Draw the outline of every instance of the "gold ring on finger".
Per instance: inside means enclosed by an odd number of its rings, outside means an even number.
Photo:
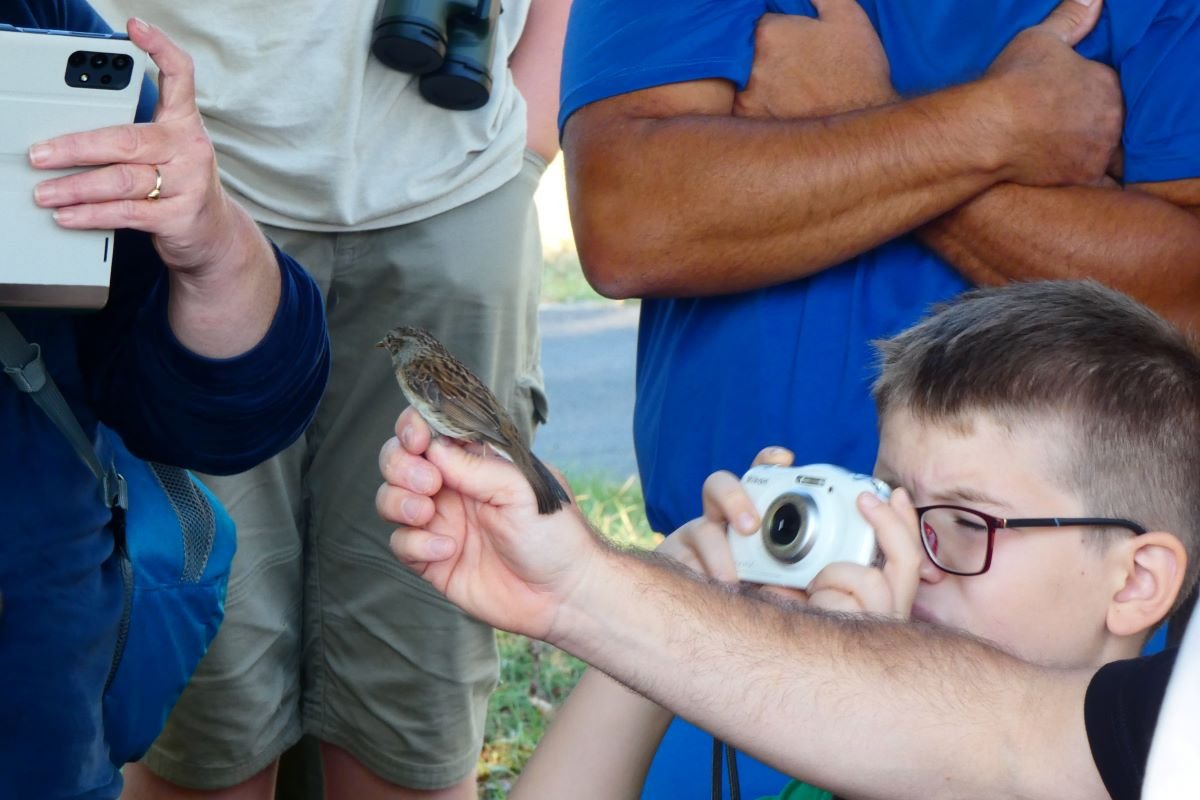
[[[160,169],[158,166],[154,166],[155,176],[155,183],[154,187],[146,196],[146,200],[156,200],[160,197],[163,184],[163,177]]]

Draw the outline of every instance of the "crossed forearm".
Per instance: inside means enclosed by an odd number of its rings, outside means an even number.
[[[1086,676],[1035,668],[971,639],[936,628],[863,617],[838,616],[778,606],[629,555],[613,553],[602,577],[582,588],[560,616],[556,643],[691,721],[787,773],[850,797],[926,798],[1007,796],[1069,798],[1106,797],[1088,752],[1082,717]]]
[[[1093,187],[1035,188],[1003,183],[920,229],[918,237],[978,284],[997,284],[1012,280],[1091,277],[1136,297],[1179,324],[1196,326],[1200,307],[1200,217],[1143,191]]]
[[[1004,178],[1003,131],[987,122],[991,113],[985,92],[970,84],[899,104],[812,121],[747,120],[725,116],[573,120],[567,130],[568,168],[572,170],[572,209],[581,256],[593,284],[610,296],[696,296],[750,290],[806,276],[892,239],[963,203]]]

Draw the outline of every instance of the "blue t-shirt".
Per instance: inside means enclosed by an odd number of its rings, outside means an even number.
[[[799,463],[826,461],[869,472],[876,448],[876,422],[868,391],[874,373],[870,340],[894,334],[916,320],[934,302],[952,297],[968,285],[953,267],[907,235],[811,277],[775,287],[720,297],[644,301],[639,339],[635,440],[650,522],[656,530],[668,532],[700,513],[699,492],[704,478],[716,468],[742,472],[762,445],[783,444],[796,451]],[[583,105],[622,93],[673,82],[723,77],[743,87],[751,70],[755,21],[764,12],[814,14],[808,1],[712,0],[646,3],[635,0],[578,0],[573,4],[564,60],[560,125]],[[1131,182],[1175,180],[1200,174],[1200,5],[1192,0],[1109,0],[1097,27],[1078,48],[1081,53],[1118,69],[1128,112],[1123,139],[1126,179]],[[978,78],[1016,33],[1040,21],[1057,4],[1055,0],[1003,0],[991,4],[940,0],[864,0],[862,4],[878,31],[890,61],[894,86],[905,95],[927,92]]]
[[[643,300],[639,337],[634,434],[648,515],[655,530],[668,532],[701,513],[700,491],[704,478],[715,469],[743,472],[761,446],[778,443],[794,450],[798,463],[833,462],[861,472],[871,470],[877,445],[876,419],[868,388],[875,374],[870,340],[895,334],[918,319],[932,303],[953,297],[969,285],[954,267],[907,235],[805,279],[755,291],[716,297]],[[765,11],[815,15],[808,0],[660,0],[574,0],[564,56],[560,126],[581,106],[612,96],[668,83],[723,77],[743,88],[752,68],[754,25]],[[1127,112],[1123,140],[1126,179],[1134,183],[1200,177],[1200,4],[1192,0],[1107,0],[1100,23],[1077,49],[1084,55],[1115,67],[1120,76]],[[861,0],[888,54],[894,86],[905,95],[929,92],[978,78],[1015,34],[1045,18],[1058,0],[1000,0],[990,3],[955,0]],[[703,750],[687,756],[698,782],[681,786],[679,773],[655,787],[656,763],[646,797],[692,797],[708,789]],[[781,782],[743,787],[748,795],[776,793]]]
[[[0,717],[0,798],[115,798],[120,790],[120,775],[110,762],[101,719],[101,696],[116,644],[123,589],[114,557],[109,511],[102,502],[96,479],[47,416],[7,378],[0,378],[0,507],[4,512],[0,530]],[[165,268],[146,234],[119,230],[115,236],[110,300],[106,308],[90,315],[14,310],[9,315],[28,340],[40,344],[45,363],[89,436],[100,419],[119,432],[134,453],[149,459],[216,473],[240,472],[279,451],[301,434],[315,410],[329,372],[329,352],[322,301],[314,281],[290,258],[279,252],[282,286],[280,306],[268,334],[251,352],[229,360],[202,359],[179,344],[167,323]],[[104,32],[108,28],[85,3],[71,0],[0,0],[0,24]],[[156,97],[148,84],[138,119],[148,120]]]

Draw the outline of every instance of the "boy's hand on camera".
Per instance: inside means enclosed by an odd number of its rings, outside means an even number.
[[[377,493],[376,508],[383,519],[401,525],[392,535],[390,545],[396,557],[466,612],[493,626],[554,642],[554,624],[559,612],[593,572],[592,568],[607,551],[572,504],[554,515],[539,515],[533,491],[518,469],[501,456],[466,447],[445,437],[434,439],[425,421],[410,407],[397,420],[396,435],[381,448],[380,467],[384,482]]]
[[[703,485],[703,515],[686,523],[665,539],[656,550],[671,557],[695,571],[722,582],[737,582],[737,574],[727,536],[727,528],[731,525],[741,533],[749,533],[756,529],[758,517],[753,504],[736,475],[727,471],[720,471],[710,475]]]
[[[879,614],[903,618],[909,615],[919,582],[919,570],[923,556],[919,539],[917,516],[907,492],[896,488],[889,503],[884,503],[871,493],[863,492],[857,500],[859,510],[874,529],[884,561],[883,567],[869,567],[848,563],[831,563],[816,576],[808,588],[810,605],[829,610]]]
[[[657,551],[673,558],[697,572],[723,582],[737,582],[737,574],[727,536],[729,526],[745,536],[756,532],[761,521],[756,508],[737,476],[727,471],[720,471],[710,475],[705,481],[702,491],[703,514],[680,527],[659,545]],[[770,464],[790,466],[795,455],[783,447],[768,447],[758,452],[751,466]]]

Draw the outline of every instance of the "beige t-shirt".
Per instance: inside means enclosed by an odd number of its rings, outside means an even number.
[[[449,111],[430,104],[418,94],[417,77],[385,67],[369,51],[378,0],[309,0],[277,4],[260,0],[213,0],[197,3],[174,0],[93,0],[93,5],[117,31],[129,16],[138,16],[158,26],[192,55],[196,65],[198,104],[215,147],[224,184],[262,222],[286,228],[320,231],[363,230],[388,227],[427,218],[485,195],[519,174],[526,138],[525,105],[506,66],[525,23],[530,0],[505,0],[499,19],[489,103],[475,111]]]

